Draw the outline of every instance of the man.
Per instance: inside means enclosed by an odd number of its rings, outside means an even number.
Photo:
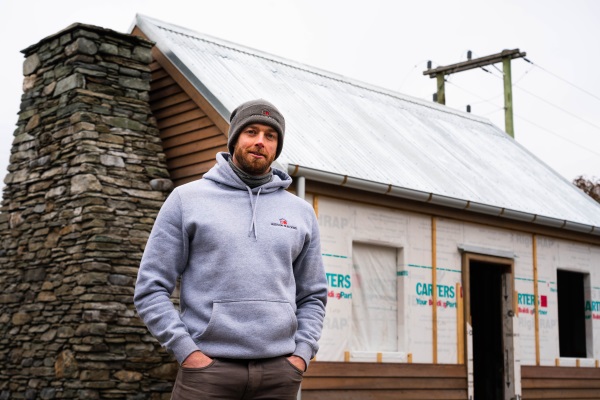
[[[286,123],[278,109],[266,100],[254,100],[241,104],[231,114],[228,144],[229,153],[217,153],[217,164],[199,180],[176,188],[167,199],[160,211],[146,246],[139,271],[134,296],[135,307],[150,331],[181,365],[173,391],[173,399],[295,399],[305,370],[317,351],[324,318],[327,295],[327,284],[321,257],[318,225],[314,212],[308,203],[284,190],[292,183],[285,172],[270,167],[282,151]],[[169,298],[181,276],[180,312],[174,308]]]

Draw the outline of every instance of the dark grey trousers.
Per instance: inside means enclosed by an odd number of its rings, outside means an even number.
[[[256,360],[244,360],[214,359],[212,363],[202,368],[190,368],[180,367],[173,390],[171,400],[211,400],[215,399],[232,400],[296,400],[303,373],[292,365],[284,356],[275,358]]]

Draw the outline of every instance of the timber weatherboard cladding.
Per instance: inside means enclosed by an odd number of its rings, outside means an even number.
[[[562,400],[575,400],[579,399],[600,400],[600,368],[579,367],[581,368],[567,367],[535,366],[523,366],[521,374],[522,396],[522,400],[535,400],[539,399]]]
[[[227,151],[227,137],[156,60],[151,66],[152,76],[150,99],[150,105],[157,122],[163,144],[164,151],[167,157],[167,163],[171,179],[178,185],[198,179],[214,165],[216,152]]]
[[[355,399],[370,400],[405,399],[409,400],[432,399],[440,400],[467,399],[467,374],[465,365],[429,364],[357,363],[325,362],[312,362],[304,378],[302,385],[302,400],[309,400],[323,399],[336,400],[340,399],[351,400]]]

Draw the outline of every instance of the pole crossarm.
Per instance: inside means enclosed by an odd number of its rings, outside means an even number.
[[[430,69],[423,71],[423,75],[429,75],[430,78],[435,78],[438,74],[447,75],[467,70],[481,67],[501,62],[505,59],[512,59],[524,57],[526,56],[526,52],[520,52],[518,48],[511,50],[504,50],[499,53],[467,61],[445,66],[441,66],[434,69]]]

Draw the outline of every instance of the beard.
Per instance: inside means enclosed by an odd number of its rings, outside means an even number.
[[[234,150],[234,160],[239,167],[241,169],[249,175],[258,176],[266,174],[269,170],[271,165],[275,158],[275,155],[270,155],[258,149],[246,149],[236,146]],[[255,158],[250,151],[261,154],[264,158]]]

